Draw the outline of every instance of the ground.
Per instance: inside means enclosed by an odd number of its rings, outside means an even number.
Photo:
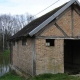
[[[80,80],[80,76],[73,76],[66,74],[44,74],[36,76],[29,80]]]
[[[5,76],[0,77],[0,80],[80,80],[80,76],[73,76],[66,74],[42,74],[28,79],[26,79],[23,77],[17,76],[19,75],[12,73],[14,72],[10,72],[4,75]]]
[[[25,79],[21,77],[16,74],[11,73],[13,72],[8,72],[8,73],[1,77],[0,76],[0,80],[25,80]]]

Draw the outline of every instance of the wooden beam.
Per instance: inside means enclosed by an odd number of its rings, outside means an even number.
[[[71,12],[71,19],[72,23],[71,24],[72,32],[72,36],[74,36],[74,15],[73,11],[73,7],[72,5]]]
[[[73,8],[78,15],[80,16],[80,13],[79,6],[73,6]]]
[[[67,9],[62,13],[53,20],[47,25],[37,33],[34,35],[37,37],[41,34],[49,27],[52,25],[54,25],[62,16],[66,14],[66,11],[67,13],[70,9],[71,11],[71,7],[70,7]]]
[[[68,37],[68,36],[60,26],[56,23],[55,22],[55,26],[62,32],[64,36]]]
[[[56,36],[38,36],[40,37],[36,37],[36,39],[80,39],[80,37],[76,36],[77,37],[71,37],[73,36],[68,37]]]
[[[32,45],[32,75],[35,76],[36,74],[36,57],[35,44],[35,38],[33,38],[32,41],[33,45],[32,43],[33,47]]]
[[[80,12],[76,9],[74,7],[75,12],[80,16]]]

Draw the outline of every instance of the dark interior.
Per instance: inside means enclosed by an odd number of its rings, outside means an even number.
[[[76,74],[80,73],[80,40],[64,40],[64,72],[70,74]]]

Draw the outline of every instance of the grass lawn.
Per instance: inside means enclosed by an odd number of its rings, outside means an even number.
[[[24,80],[26,79],[22,78],[19,76],[10,72],[4,75],[5,76],[0,77],[0,80]]]
[[[80,77],[76,76],[77,77],[66,75],[68,74],[44,74],[36,76],[29,80],[80,80]]]
[[[10,50],[4,50],[6,51],[2,52],[2,54],[5,58],[5,56],[9,56],[10,54]]]
[[[66,74],[42,74],[40,75],[39,75],[29,79],[28,80],[80,80],[80,77],[78,76],[74,77],[76,76],[70,76]],[[4,75],[5,76],[0,77],[0,80],[27,80],[23,78],[17,75],[10,72]]]

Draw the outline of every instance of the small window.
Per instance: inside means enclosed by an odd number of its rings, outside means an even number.
[[[26,39],[22,39],[22,45],[27,45],[27,40]]]
[[[46,46],[54,46],[54,39],[46,39]]]
[[[15,41],[12,42],[13,46],[15,46]]]

